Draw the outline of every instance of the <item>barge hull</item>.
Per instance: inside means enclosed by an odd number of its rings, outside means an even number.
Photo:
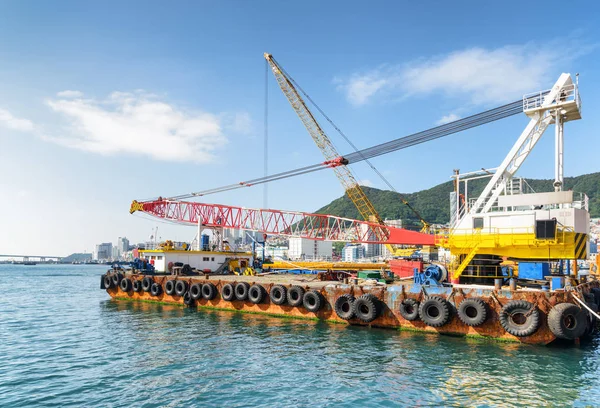
[[[153,296],[147,292],[122,291],[117,285],[105,289],[112,298],[123,300],[149,301],[184,305],[183,296],[167,295],[164,290],[167,280],[177,280],[184,281],[190,286],[196,283],[213,283],[217,289],[217,295],[211,300],[201,298],[195,301],[191,307],[218,309],[252,313],[260,313],[276,316],[323,320],[336,323],[377,327],[462,336],[490,338],[502,341],[510,341],[531,344],[545,345],[557,339],[548,326],[547,315],[554,306],[563,302],[574,303],[571,292],[561,291],[549,292],[534,290],[499,290],[483,285],[426,286],[414,284],[396,284],[384,286],[374,285],[352,285],[333,282],[305,281],[301,278],[294,281],[289,277],[277,276],[244,276],[182,277],[134,274],[124,276],[131,280],[141,280],[147,276],[163,288],[161,295]],[[419,319],[411,321],[405,319],[400,312],[400,305],[403,300],[410,298],[420,302],[427,296],[436,295],[446,299],[451,306],[451,315],[449,321],[441,327],[430,327]],[[536,306],[540,316],[538,329],[532,335],[520,337],[507,333],[500,323],[500,314],[502,307],[512,300],[525,300]],[[378,317],[370,323],[366,323],[356,318],[345,320],[339,317],[334,310],[334,304],[338,298],[348,293],[356,298],[364,294],[371,294],[379,300],[380,310]],[[307,291],[316,290],[321,294],[324,301],[320,310],[312,313],[302,306],[278,305],[270,301],[268,294],[274,285],[282,285],[288,289],[292,286],[300,286]],[[240,282],[246,282],[251,285],[260,285],[265,289],[267,294],[261,303],[256,304],[248,300],[224,300],[220,293],[225,284],[236,284]],[[459,319],[456,312],[458,306],[464,299],[479,298],[485,302],[488,311],[486,322],[476,327],[468,326]],[[580,284],[576,289],[580,295],[585,295],[598,285],[598,281]]]

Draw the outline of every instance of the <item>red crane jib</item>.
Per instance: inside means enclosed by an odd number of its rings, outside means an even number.
[[[267,209],[251,209],[227,205],[180,201],[160,200],[140,202],[132,201],[130,213],[140,211],[159,218],[179,223],[191,225],[198,225],[198,219],[203,226],[229,228],[256,231],[268,234],[311,239],[363,243],[379,243],[409,245],[435,245],[434,235],[362,221],[323,214],[315,214],[302,212]]]
[[[286,211],[267,209],[256,209],[217,204],[209,204],[185,201],[173,201],[162,199],[152,201],[132,201],[129,213],[140,211],[152,216],[182,224],[198,225],[198,219],[202,225],[208,227],[230,228],[261,232],[267,234],[288,236],[319,240],[367,243],[379,243],[409,245],[434,245],[434,236],[429,234],[381,225],[377,223],[362,221],[322,214],[314,214],[296,211]]]

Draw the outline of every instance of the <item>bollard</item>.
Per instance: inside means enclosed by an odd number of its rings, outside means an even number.
[[[503,281],[503,279],[501,278],[494,280],[494,285],[496,290],[501,290]]]
[[[513,291],[517,290],[517,283],[515,279],[513,278],[512,277],[509,281],[510,290]]]

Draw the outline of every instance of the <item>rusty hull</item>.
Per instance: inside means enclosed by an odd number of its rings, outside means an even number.
[[[140,300],[178,304],[183,305],[183,297],[164,293],[164,285],[168,279],[185,280],[188,284],[212,282],[217,288],[219,293],[213,300],[199,299],[196,303],[196,307],[269,314],[291,317],[325,320],[338,323],[473,337],[480,337],[531,344],[545,345],[556,339],[547,325],[547,315],[551,308],[558,303],[565,302],[575,303],[570,292],[560,291],[549,292],[533,289],[522,289],[513,291],[480,285],[455,285],[451,287],[423,286],[410,283],[379,286],[341,284],[337,282],[323,282],[306,279],[297,279],[288,275],[254,276],[215,276],[209,279],[205,277],[176,277],[168,275],[153,275],[127,274],[127,278],[140,280],[147,276],[163,286],[163,292],[157,297],[145,292],[123,292],[119,287],[106,289],[110,296],[117,299]],[[412,298],[420,302],[426,295],[439,295],[449,301],[453,307],[450,322],[439,328],[430,327],[420,320],[409,321],[400,316],[399,307],[404,298]],[[506,332],[499,322],[499,314],[502,307],[511,300],[526,300],[536,305],[540,312],[540,327],[532,336],[518,337]],[[384,306],[380,315],[372,323],[365,323],[355,318],[348,321],[339,318],[333,310],[333,305],[338,297],[348,293],[357,297],[366,293],[371,293],[381,300]],[[271,303],[268,294],[272,286],[280,283],[288,288],[294,285],[302,286],[306,290],[316,289],[323,295],[326,301],[321,310],[315,313],[307,311],[303,306],[278,305]],[[261,304],[255,304],[249,301],[225,301],[220,294],[224,284],[242,282],[253,284],[261,284],[267,291],[267,295]],[[481,297],[488,305],[488,317],[485,323],[477,327],[468,326],[459,319],[456,313],[456,308],[465,298]],[[579,285],[576,289],[580,296],[589,292],[591,288],[600,286],[597,280]]]

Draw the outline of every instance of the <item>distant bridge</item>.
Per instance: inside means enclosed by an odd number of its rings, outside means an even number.
[[[49,259],[54,259],[59,260],[63,258],[63,256],[50,256],[46,255],[42,256],[38,255],[24,255],[0,254],[0,258],[22,258],[24,262],[25,261],[29,261],[33,258],[38,259],[42,262],[43,262]]]

